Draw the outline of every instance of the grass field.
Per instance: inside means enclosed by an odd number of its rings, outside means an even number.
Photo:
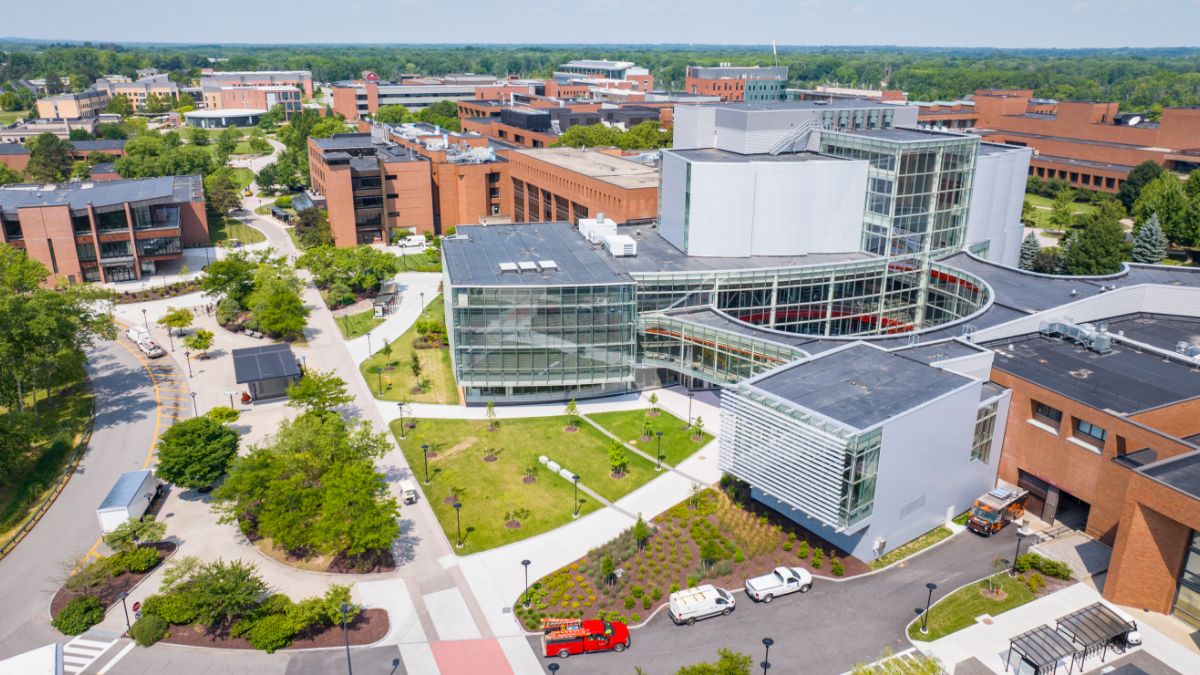
[[[920,618],[909,626],[908,634],[913,640],[932,641],[975,624],[975,618],[983,614],[996,615],[1030,602],[1035,596],[1024,583],[1011,577],[1006,573],[1000,573],[993,578],[1005,595],[1002,599],[994,599],[981,592],[986,588],[987,580],[974,583],[953,592],[930,610],[928,617],[928,635],[920,634]]]
[[[374,309],[369,309],[362,312],[344,315],[334,319],[344,339],[349,340],[362,336],[384,322],[384,319],[374,317]]]
[[[428,444],[438,455],[429,459],[430,485],[422,489],[450,541],[455,542],[456,526],[452,492],[462,504],[461,515],[465,544],[460,553],[472,553],[511,543],[556,528],[572,520],[574,485],[537,462],[538,455],[545,455],[581,477],[581,482],[611,501],[630,492],[657,475],[650,463],[631,455],[629,471],[622,479],[611,478],[608,457],[609,439],[595,429],[583,424],[575,433],[564,432],[566,417],[501,419],[497,431],[489,431],[486,420],[419,419],[400,444],[418,482],[424,479],[422,444]],[[601,505],[581,491],[581,515],[598,509]],[[534,482],[525,482],[526,466],[537,465]],[[496,461],[483,461],[488,448],[496,450]],[[505,523],[515,518],[522,526],[511,530]],[[398,419],[392,426],[393,434],[400,432]],[[529,513],[513,513],[523,509]]]
[[[242,167],[233,169],[233,179],[240,188],[244,188],[250,185],[254,181],[255,177],[254,173],[250,169]]]
[[[425,349],[417,349],[412,345],[419,336],[414,323],[411,328],[391,343],[391,354],[387,356],[378,351],[359,366],[366,382],[376,397],[384,400],[450,404],[458,403],[458,395],[448,347]],[[411,391],[415,384],[410,365],[412,356],[415,351],[422,368],[421,379],[429,379],[429,388],[418,393]],[[427,320],[444,320],[443,301],[440,296],[429,303],[419,318]],[[376,373],[376,368],[384,368],[381,373]]]
[[[881,569],[898,561],[916,554],[937,543],[951,536],[953,532],[945,526],[940,526],[906,544],[895,549],[889,553],[874,560],[867,564],[872,569]]]
[[[1053,200],[1042,196],[1027,193],[1024,198],[1033,206],[1031,220],[1028,224],[1032,227],[1047,229],[1051,227],[1049,223]],[[1091,204],[1079,202],[1073,202],[1071,208],[1073,214],[1083,214],[1095,212],[1098,208]]]
[[[265,241],[266,237],[261,231],[243,222],[227,217],[223,223],[214,224],[210,229],[210,239],[215,245],[224,242],[231,238],[239,240],[243,244],[250,244]]]
[[[29,509],[33,507],[58,478],[66,461],[70,456],[90,414],[92,397],[82,382],[72,386],[58,390],[48,399],[40,399],[38,403],[39,411],[33,430],[34,441],[27,455],[17,458],[11,475],[12,480],[0,484],[0,539],[7,539],[7,533],[19,525],[27,516]],[[57,435],[65,442],[53,443]]]
[[[641,440],[644,421],[650,420],[652,432],[663,432],[662,441],[663,463],[673,466],[681,462],[713,439],[706,432],[703,439],[698,441],[692,440],[690,432],[684,430],[686,422],[660,409],[657,417],[648,416],[648,410],[637,410],[590,414],[586,416],[621,439],[654,457],[657,445],[657,436],[652,433],[650,441]]]
[[[0,111],[0,125],[5,125],[10,124],[19,118],[24,118],[28,113],[28,111],[15,111],[11,112],[5,111]]]

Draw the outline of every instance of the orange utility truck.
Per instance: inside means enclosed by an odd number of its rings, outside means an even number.
[[[998,532],[1011,521],[1019,519],[1024,515],[1028,494],[1028,490],[1012,487],[998,487],[975,500],[967,524],[969,529],[985,536],[989,536]]]

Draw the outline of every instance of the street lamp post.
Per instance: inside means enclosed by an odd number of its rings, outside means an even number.
[[[190,395],[193,405],[194,416],[199,417],[197,403],[196,401],[197,397],[197,392],[191,392]]]
[[[661,471],[662,464],[661,441],[663,432],[661,431],[656,432],[657,440],[657,448],[656,452],[657,458],[657,462],[656,471]]]
[[[531,603],[529,593],[528,570],[531,561],[527,559],[520,561],[524,568],[525,580],[525,596],[523,605],[525,608],[529,608]]]
[[[400,439],[403,440],[406,438],[405,426],[404,421],[404,411],[406,404],[403,400],[397,403],[400,419],[401,424],[400,435]]]
[[[371,334],[369,330],[366,334],[367,341],[368,347],[368,356],[372,354],[373,353],[371,349]]]
[[[774,643],[773,639],[769,637],[762,638],[762,643],[765,648],[764,660],[760,665],[762,666],[764,675],[766,674],[771,665],[769,661],[769,652],[770,648]]]
[[[126,603],[126,599],[129,593],[123,591],[119,593],[119,597],[121,601],[124,612],[125,619],[126,623],[127,631],[130,629],[131,625],[129,618],[128,608]]]
[[[171,351],[174,352],[173,340],[172,329],[168,326],[167,332],[169,340],[169,346]]]
[[[143,317],[144,327],[147,332],[149,331],[148,324],[147,310],[144,308],[142,309]]]
[[[580,477],[577,474],[572,476],[572,480],[574,485],[574,507],[573,518],[577,518],[579,514],[578,486]]]
[[[352,675],[352,667],[347,622],[347,614],[352,607],[347,603],[341,603],[340,608],[346,655],[348,675]]]
[[[419,293],[420,297],[420,308],[421,312],[423,312],[424,304],[424,293],[423,291]]]
[[[687,423],[684,428],[686,430],[691,428],[692,422],[692,402],[694,398],[694,392],[688,392],[688,418]]]
[[[560,668],[560,664],[556,663],[550,663],[547,667],[552,675],[556,673]]]
[[[428,462],[428,454],[429,444],[424,444],[420,447],[422,447],[423,454],[424,470],[425,475],[424,482],[425,485],[429,485],[430,481],[429,477]]]
[[[933,591],[937,589],[937,585],[931,582],[926,584],[928,591],[927,602],[925,610],[922,615],[922,623],[920,631],[923,635],[928,634],[927,621],[930,608],[932,595]]]
[[[1018,520],[1018,526],[1016,530],[1016,537],[1017,541],[1012,566],[1012,573],[1015,577],[1017,573],[1017,560],[1020,554],[1022,540],[1027,536],[1027,532],[1024,529],[1024,524]]]
[[[185,350],[185,357],[187,361],[189,377],[193,377],[193,373],[191,364],[190,359],[190,351]]]
[[[461,533],[461,511],[462,503],[456,501],[453,506],[456,514],[456,521],[457,539],[456,548],[462,548],[463,544]]]

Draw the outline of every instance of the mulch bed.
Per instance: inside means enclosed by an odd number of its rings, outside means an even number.
[[[119,293],[116,298],[116,304],[128,304],[175,297],[200,291],[199,282],[194,280],[186,282],[178,282],[168,285],[165,289],[160,286],[140,291],[127,291]]]
[[[110,607],[119,601],[119,593],[128,592],[147,576],[153,573],[158,567],[157,565],[146,573],[136,574],[127,572],[112,578],[108,585],[97,589],[92,593],[105,608]],[[64,586],[59,588],[50,603],[50,612],[53,617],[71,600],[86,594],[67,590]],[[160,552],[160,564],[175,551],[176,545],[171,542],[159,542],[151,546]]]
[[[395,571],[396,564],[391,551],[384,551],[373,553],[363,554],[363,556],[353,557],[338,555],[332,560],[325,571],[329,573],[348,574],[365,574],[382,573]]]
[[[169,635],[161,641],[170,644],[226,649],[255,649],[246,638],[231,638],[227,633],[210,634],[204,626],[170,626]],[[367,645],[378,641],[386,635],[389,629],[389,620],[386,610],[373,608],[365,610],[348,625],[350,645]],[[342,647],[344,643],[341,624],[299,634],[286,650],[333,647]]]

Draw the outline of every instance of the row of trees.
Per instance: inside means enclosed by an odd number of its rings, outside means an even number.
[[[307,142],[309,137],[324,138],[349,130],[343,118],[339,115],[323,116],[315,110],[306,109],[298,113],[292,113],[286,125],[278,127],[277,137],[286,148],[275,161],[263,167],[257,175],[257,183],[263,191],[273,192],[299,186],[307,186],[309,182],[309,172],[307,154]],[[262,119],[261,126],[273,128],[284,119],[283,107],[277,106]]]
[[[382,283],[401,271],[401,261],[397,255],[366,245],[349,248],[340,248],[324,245],[309,249],[297,259],[297,266],[309,269],[317,286],[328,291],[331,296],[343,297],[354,293],[378,290]]]
[[[625,131],[601,124],[570,126],[553,145],[568,147],[603,147],[612,146],[627,150],[644,150],[666,148],[672,145],[672,131],[660,129],[658,121],[645,121]]]
[[[37,438],[35,430],[38,416],[47,412],[45,403],[57,388],[82,382],[84,374],[85,350],[97,340],[115,337],[116,331],[110,315],[102,307],[102,301],[110,297],[108,290],[88,285],[72,285],[57,289],[44,287],[50,273],[41,263],[29,257],[22,251],[0,242],[0,484],[9,482],[28,459],[34,443],[46,440]]]
[[[779,63],[790,68],[791,86],[809,86],[830,81],[876,84],[883,80],[917,100],[955,99],[981,88],[1032,88],[1040,98],[1115,100],[1127,108],[1155,111],[1155,105],[1200,105],[1200,51],[1189,48],[1130,50],[1030,50],[815,47],[779,46]],[[594,47],[480,46],[453,47],[299,46],[225,45],[221,51],[230,58],[224,67],[235,69],[309,69],[319,81],[356,78],[366,69],[393,79],[403,74],[467,72],[546,77],[565,60],[597,57]],[[137,67],[156,67],[181,83],[194,81],[212,51],[204,47],[47,46],[42,44],[12,43],[1,45],[0,83],[36,77],[68,77],[71,89],[89,86],[95,78],[112,72],[133,76]],[[736,65],[770,65],[774,60],[766,46],[706,46],[605,47],[604,57],[632,61],[649,68],[663,86],[683,87],[687,66],[730,62]]]
[[[437,102],[413,115],[404,105],[381,106],[373,116],[376,121],[389,124],[399,124],[411,122],[422,122],[439,126],[452,131],[460,131],[460,125],[457,115],[457,106],[455,102],[446,100]]]

